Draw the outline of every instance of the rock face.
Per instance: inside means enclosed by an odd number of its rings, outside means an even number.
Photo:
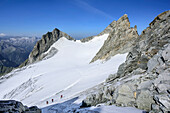
[[[29,56],[28,60],[27,60],[20,66],[24,66],[24,65],[32,63],[40,60],[43,59],[43,55],[42,57],[41,54],[47,51],[53,43],[55,43],[59,38],[64,37],[68,39],[69,40],[74,40],[74,39],[65,33],[61,31],[56,28],[51,32],[49,32],[41,37],[43,38],[37,42]]]
[[[0,76],[4,75],[4,74],[8,73],[14,69],[13,67],[0,66]]]
[[[120,65],[117,73],[109,76],[104,85],[98,89],[95,94],[89,94],[85,100],[83,101],[83,105],[89,106],[96,105],[102,103],[104,99],[106,104],[115,104],[118,106],[130,106],[149,111],[156,113],[168,113],[170,110],[170,101],[169,97],[170,93],[170,11],[166,11],[157,16],[150,24],[150,26],[144,30],[140,36],[136,39],[135,44],[127,56],[126,62]],[[100,99],[99,99],[97,95],[100,95]]]
[[[13,100],[3,100],[5,101],[0,101],[0,112],[3,113],[41,113],[41,111],[38,107],[34,106],[27,108],[29,107],[25,106],[20,102]]]
[[[93,62],[99,59],[103,59],[106,60],[110,58],[110,57],[115,55],[119,53],[119,54],[123,54],[124,53],[129,52],[133,45],[137,37],[138,37],[137,29],[136,25],[134,28],[130,28],[130,23],[128,18],[126,14],[116,21],[113,21],[104,31],[100,33],[100,35],[102,34],[109,33],[109,35],[107,39],[102,47],[96,55],[92,60],[91,62]]]

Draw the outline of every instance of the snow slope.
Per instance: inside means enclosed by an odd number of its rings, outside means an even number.
[[[18,100],[25,104],[29,106],[37,105],[39,107],[43,107],[47,106],[46,101],[51,101],[52,97],[54,99],[54,103],[49,103],[50,104],[54,104],[65,101],[71,98],[75,95],[92,87],[98,84],[103,82],[110,74],[116,73],[118,66],[125,61],[127,54],[120,54],[113,57],[107,62],[101,61],[97,61],[93,63],[89,64],[91,60],[99,50],[108,36],[108,33],[101,36],[97,36],[89,42],[83,43],[79,41],[70,41],[63,37],[53,44],[50,48],[46,53],[49,53],[51,48],[56,48],[58,51],[53,57],[47,58],[41,61],[27,66],[20,69],[17,69],[6,75],[0,79],[0,99],[13,99]],[[60,95],[64,95],[62,99],[60,99]]]

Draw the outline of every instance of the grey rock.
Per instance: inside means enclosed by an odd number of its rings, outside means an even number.
[[[41,110],[36,106],[31,106],[33,107],[29,107],[29,113],[41,113]]]
[[[170,101],[169,97],[165,94],[160,94],[162,95],[155,95],[154,98],[160,105],[159,104],[160,109],[166,109],[166,111],[170,111]]]
[[[118,74],[110,74],[108,78],[107,77],[106,82],[110,82],[115,80],[115,79],[119,77]]]
[[[158,84],[157,89],[158,87],[158,91],[159,93],[163,93],[168,92],[166,91],[170,89],[170,84],[161,84],[162,83]],[[170,81],[168,82],[170,83]]]
[[[137,70],[133,70],[133,72],[132,72],[134,75],[141,74],[145,73],[147,71],[140,68],[135,69]]]
[[[158,105],[154,104],[151,105],[153,112],[159,111],[160,110]]]
[[[168,46],[167,47],[162,53],[162,57],[166,65],[170,66],[170,52],[169,54],[170,50],[170,44],[164,46]]]
[[[68,39],[69,40],[76,40],[74,39],[65,33],[56,28],[51,32],[49,32],[41,37],[43,38],[37,42],[29,56],[28,60],[25,61],[27,62],[23,62],[25,63],[20,66],[22,66],[33,63],[37,61],[39,61],[43,59],[45,57],[42,57],[42,54],[48,50],[52,44],[53,44],[59,39],[62,37],[64,37]]]
[[[128,54],[125,62],[119,66],[117,73],[110,75],[107,79],[105,84],[103,84],[103,88],[98,89],[95,94],[103,92],[102,99],[107,98],[106,104],[115,104],[118,106],[131,106],[148,111],[156,113],[168,113],[170,110],[170,66],[170,39],[169,41],[170,33],[170,11],[166,11],[157,16],[151,23],[149,27],[144,30],[141,34],[135,41],[132,48]],[[110,48],[106,46],[96,55],[96,59],[101,59],[101,57],[105,59],[109,58],[112,55],[110,51],[114,51],[114,48]],[[89,106],[92,103],[98,104],[102,102],[95,99],[97,99],[94,95],[93,99],[88,101]],[[107,95],[110,90],[104,89],[108,86],[114,88],[114,89],[110,95]],[[104,51],[109,51],[107,54],[108,55],[104,54]],[[113,99],[116,102],[112,102]],[[109,37],[108,39],[107,38],[109,44]],[[111,42],[111,37],[110,40]]]
[[[118,76],[123,75],[125,70],[125,66],[124,68],[125,64],[126,63],[122,63],[119,67],[117,73]]]
[[[148,111],[152,110],[151,109],[151,106],[154,102],[153,97],[151,92],[147,90],[141,90],[141,92],[138,96],[138,97],[136,101],[138,108],[141,109]]]
[[[108,30],[112,32],[110,32],[108,37],[105,41],[103,45],[96,55],[91,61],[92,62],[97,61],[95,60],[101,59],[106,60],[113,56],[117,54],[122,54],[130,51],[135,41],[135,40],[138,36],[136,25],[134,28],[130,28],[130,23],[128,18],[126,14],[119,19],[117,20],[119,21],[114,21],[111,26],[112,28],[112,30]]]
[[[54,56],[58,51],[55,47],[52,47],[49,51],[49,52],[45,54],[44,52],[41,56],[41,59],[48,59]]]
[[[119,104],[124,104],[126,106],[132,102],[136,101],[135,100],[134,93],[135,90],[136,92],[136,89],[134,85],[129,83],[130,84],[125,84],[121,86],[119,86],[121,87],[117,89],[120,89],[118,91],[118,95],[119,95],[116,100],[116,103]]]
[[[80,41],[84,43],[89,41],[93,39],[95,36],[89,36],[91,37],[87,37],[80,40]]]
[[[25,106],[20,102],[13,100],[2,100],[4,101],[0,101],[0,112],[7,113],[41,113],[41,111],[38,107],[34,106],[33,106],[29,108],[26,106]]]
[[[142,55],[139,60],[140,61],[138,65],[138,67],[144,70],[147,70],[148,69],[147,65],[148,59],[148,57],[144,55]]]
[[[0,76],[1,76],[10,72],[15,68],[12,67],[0,66]]]
[[[153,84],[153,80],[148,80],[144,81],[140,81],[142,82],[138,85],[138,89],[141,89],[139,90],[144,89],[148,89],[149,91],[149,89],[152,85]]]
[[[160,56],[156,55],[152,57],[153,58],[149,60],[147,64],[148,70],[147,71],[149,72],[153,70],[158,64],[159,66],[158,57]]]

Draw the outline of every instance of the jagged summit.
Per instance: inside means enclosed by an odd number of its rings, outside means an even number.
[[[130,27],[130,23],[127,14],[125,14],[116,21],[114,21],[102,32],[100,34],[108,33],[109,30],[109,35],[107,39],[102,47],[96,55],[92,60],[91,62],[93,62],[99,59],[104,59],[104,60],[108,59],[112,56],[116,55],[117,54],[121,54],[129,52],[132,47],[134,43],[136,38],[138,37],[137,26],[133,27]]]
[[[68,39],[69,40],[76,40],[72,38],[72,37],[56,28],[51,32],[48,32],[42,36],[42,39],[37,42],[29,56],[29,57],[21,66],[23,65],[30,64],[36,61],[38,61],[44,58],[43,57],[43,56],[40,55],[45,52],[49,49],[51,45],[55,43],[56,41],[62,37],[64,37]]]
[[[108,25],[102,32],[97,35],[98,36],[100,36],[104,34],[109,34],[113,31],[116,26],[116,23],[123,22],[121,21],[126,21],[129,25],[130,28],[130,24],[129,19],[127,14],[124,14],[123,16],[118,19],[118,21],[115,21],[115,20]],[[84,38],[79,41],[83,42],[87,42],[95,37],[96,36],[89,36],[91,37]]]

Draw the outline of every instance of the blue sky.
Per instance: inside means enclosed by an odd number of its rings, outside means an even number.
[[[170,10],[170,0],[0,0],[0,35],[6,34],[4,35],[27,36],[38,36],[40,37],[47,32],[52,31],[55,27],[78,39],[79,38],[85,37],[98,34],[108,26],[113,20],[117,20],[124,14],[128,14],[129,19],[131,23],[131,27],[137,24],[138,33],[139,31],[139,35],[157,15],[167,10]]]

